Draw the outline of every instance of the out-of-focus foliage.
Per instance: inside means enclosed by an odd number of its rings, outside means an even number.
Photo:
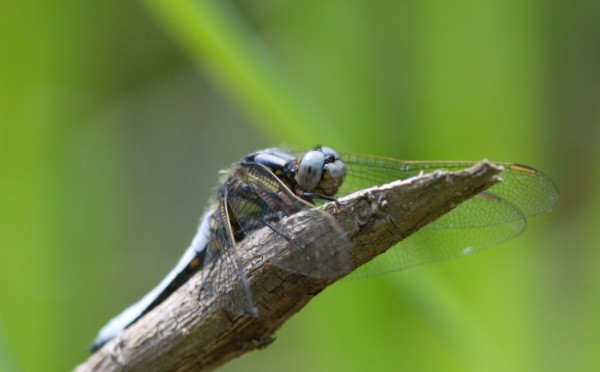
[[[371,280],[338,283],[323,293],[282,328],[274,345],[231,362],[223,370],[512,370],[595,370],[600,363],[597,346],[600,341],[600,201],[597,165],[600,160],[600,7],[596,1],[418,1],[298,0],[264,1],[171,0],[71,2],[61,0],[0,3],[0,322],[0,370],[59,371],[70,369],[87,358],[87,349],[100,326],[145,293],[165,275],[189,243],[219,171],[252,150],[284,143],[301,147],[324,143],[341,151],[364,152],[410,159],[482,159],[515,161],[536,166],[555,179],[563,195],[554,213],[533,219],[524,237],[466,259],[421,267]]]

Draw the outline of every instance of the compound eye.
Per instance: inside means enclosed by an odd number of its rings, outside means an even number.
[[[328,162],[332,162],[340,158],[336,151],[328,147],[322,147],[321,150],[325,155],[328,161]]]
[[[320,182],[325,162],[325,155],[322,151],[310,151],[306,153],[300,162],[297,174],[297,181],[299,186],[306,191],[310,191],[317,187]]]

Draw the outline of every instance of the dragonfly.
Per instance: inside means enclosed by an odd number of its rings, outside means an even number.
[[[252,152],[224,174],[215,199],[201,219],[196,235],[176,265],[158,285],[140,300],[127,308],[101,329],[92,347],[93,352],[161,303],[199,270],[202,276],[199,294],[199,301],[215,300],[224,310],[234,314],[258,317],[258,309],[239,255],[238,247],[245,238],[255,230],[268,227],[281,237],[288,239],[279,222],[284,218],[363,189],[439,170],[457,171],[476,165],[474,161],[407,161],[370,155],[340,154],[328,147],[319,146],[302,153],[285,151],[274,148]],[[536,169],[522,164],[500,162],[502,182],[464,202],[451,211],[421,229],[391,249],[351,273],[348,277],[362,278],[394,271],[430,262],[460,257],[513,238],[525,231],[528,217],[552,210],[558,201],[558,190],[552,179]],[[321,248],[317,237],[304,237],[299,241],[289,241],[292,258],[276,264],[285,270],[316,278],[342,277],[353,269],[348,240],[331,215],[323,211],[308,223],[320,225],[333,232],[337,239],[325,249]]]

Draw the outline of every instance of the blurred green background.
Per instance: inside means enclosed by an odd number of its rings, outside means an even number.
[[[516,240],[465,259],[429,265],[370,280],[340,282],[321,294],[282,328],[275,343],[264,350],[250,353],[224,366],[223,370],[318,370],[593,371],[600,367],[600,228],[600,173],[600,1],[546,1],[503,0],[438,2],[431,1],[287,0],[190,1],[170,0],[80,2],[74,1],[0,2],[0,308],[0,371],[64,371],[84,361],[97,330],[124,308],[140,298],[170,270],[191,239],[219,171],[252,150],[283,144],[305,147],[323,143],[340,151],[364,152],[406,159],[487,159],[522,162],[542,169],[558,183],[562,197],[555,212],[531,219],[528,231]]]

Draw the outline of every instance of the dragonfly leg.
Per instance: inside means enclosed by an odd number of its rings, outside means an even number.
[[[302,192],[298,195],[304,199],[319,199],[327,201],[331,201],[336,203],[336,205],[339,205],[338,199],[333,197],[317,193],[307,192]]]
[[[271,219],[269,219],[266,215],[263,219],[264,224],[271,229],[275,233],[283,238],[288,241],[291,241],[291,238],[288,236],[272,223]]]

